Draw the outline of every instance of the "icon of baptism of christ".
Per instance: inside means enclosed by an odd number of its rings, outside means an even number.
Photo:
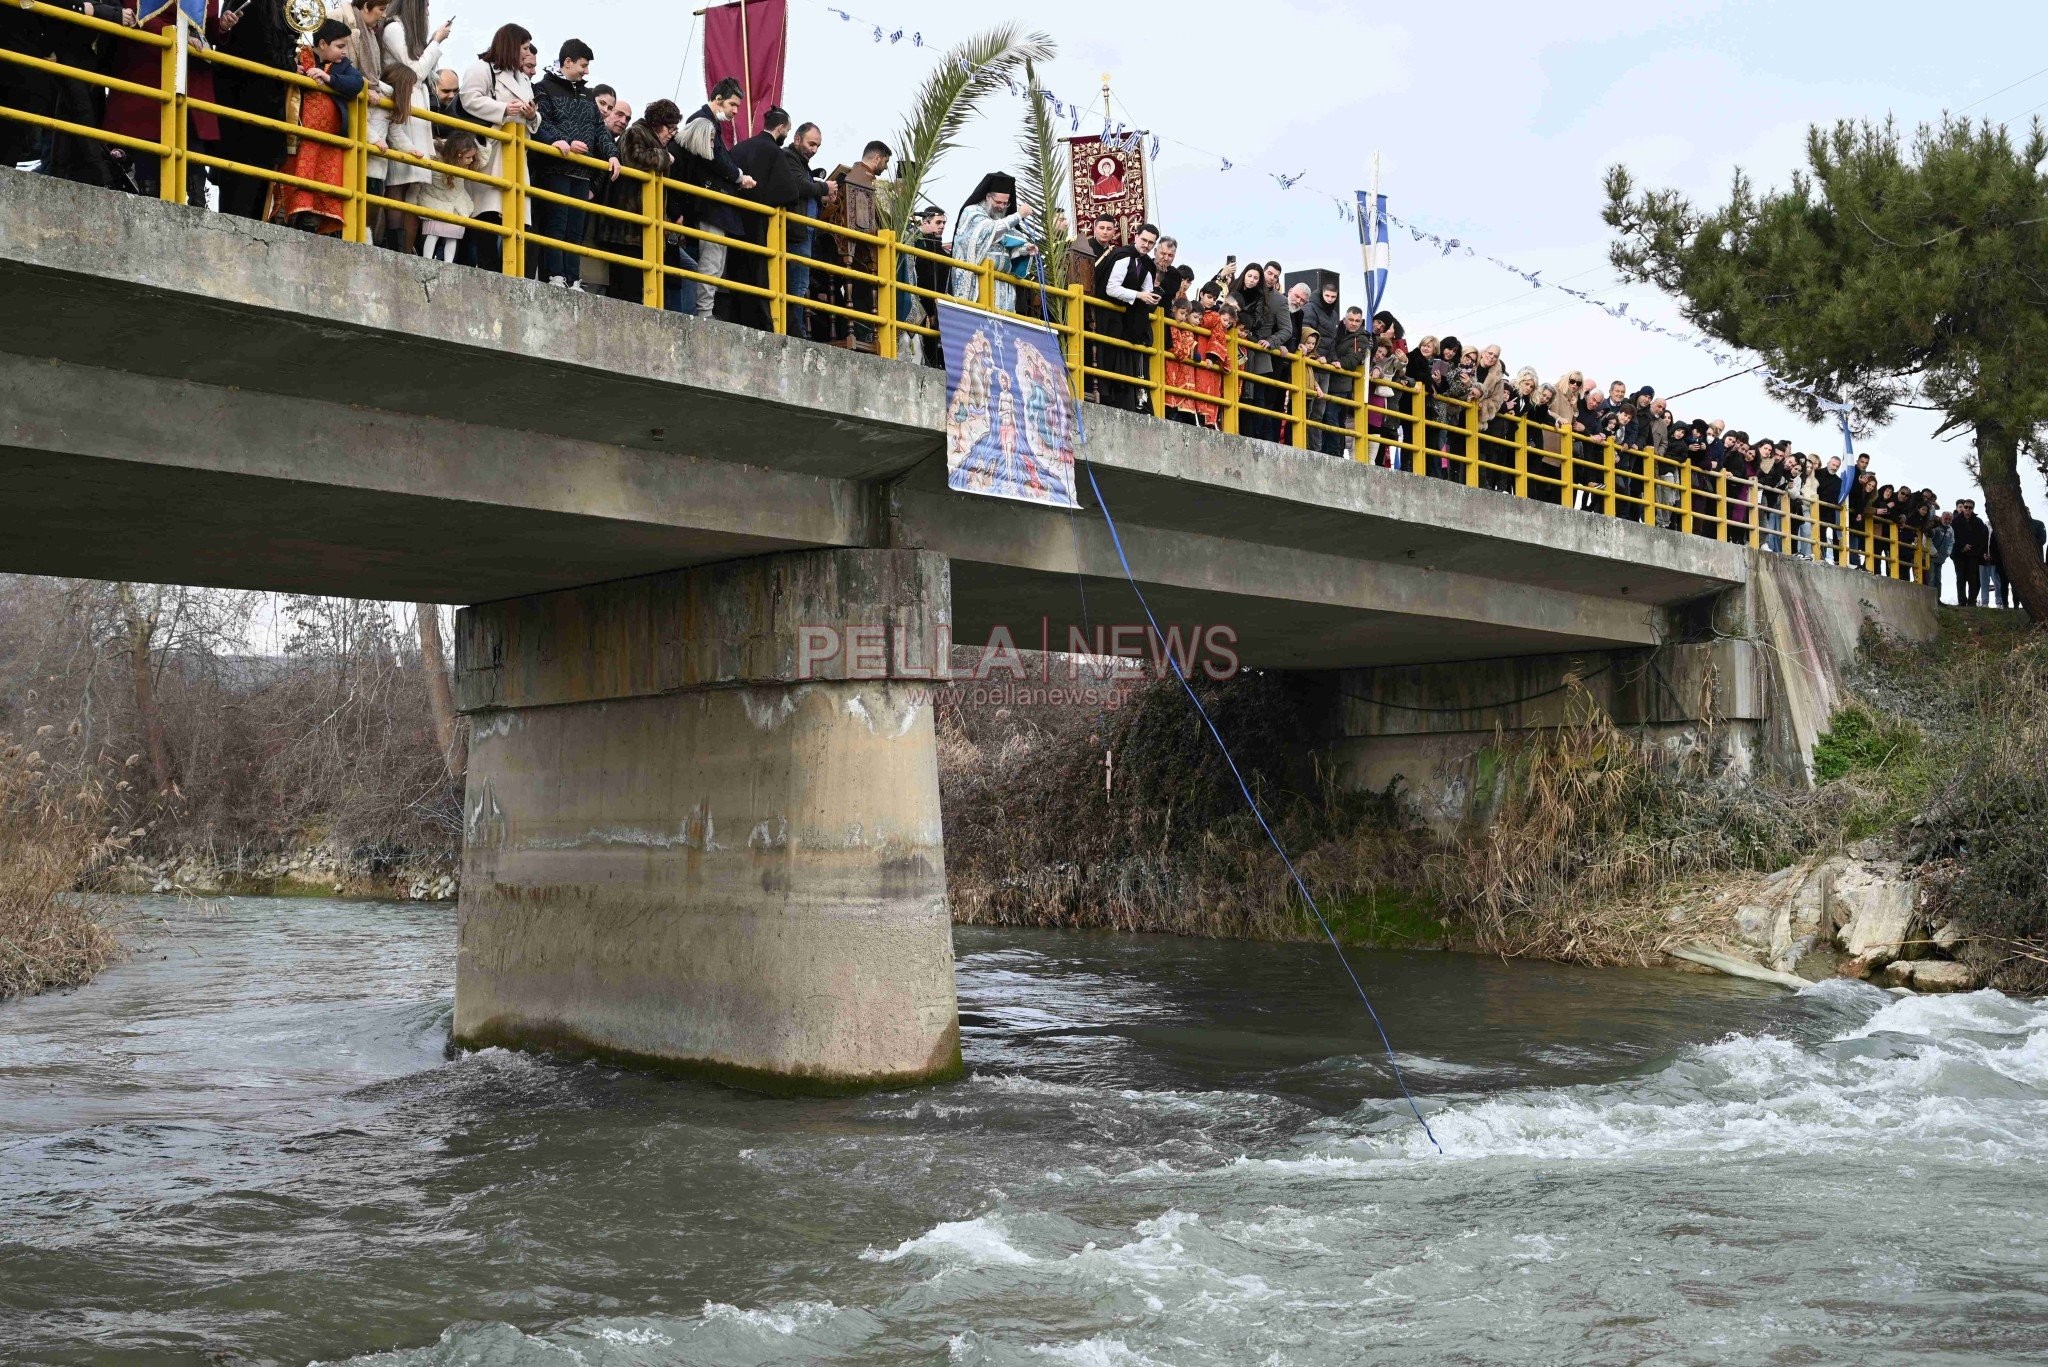
[[[943,303],[938,306],[948,374],[946,428],[949,486],[956,490],[1069,508],[1078,506],[1074,490],[1076,414],[1057,334],[1036,326]]]

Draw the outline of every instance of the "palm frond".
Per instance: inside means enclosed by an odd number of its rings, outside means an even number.
[[[960,135],[982,101],[995,90],[1012,84],[1013,74],[1024,61],[1049,61],[1056,53],[1052,38],[1042,32],[1023,33],[1017,24],[1001,24],[969,38],[947,52],[919,90],[899,129],[896,148],[898,171],[885,213],[886,228],[900,238],[908,237],[910,224],[924,186],[932,180],[937,165],[958,143]]]
[[[1019,179],[1024,198],[1037,209],[1044,228],[1044,269],[1047,284],[1056,290],[1067,285],[1067,252],[1074,228],[1056,213],[1068,180],[1068,155],[1065,142],[1057,136],[1046,100],[1038,83],[1033,59],[1027,57],[1023,63],[1026,87],[1026,109],[1017,144],[1021,160]]]

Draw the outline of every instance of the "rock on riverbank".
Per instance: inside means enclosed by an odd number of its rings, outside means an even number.
[[[1903,864],[1875,857],[1868,848],[1792,866],[1676,909],[1670,914],[1674,930],[1668,949],[1700,944],[1778,972],[1815,980],[1829,976],[1845,976],[1921,992],[1965,992],[1980,986],[1976,973],[1957,957],[1966,944],[1953,925],[1930,926],[1925,918],[1925,889]]]
[[[389,863],[360,857],[322,845],[311,845],[269,856],[223,861],[207,854],[190,853],[167,859],[130,858],[102,872],[93,882],[102,891],[141,894],[292,896],[344,896],[419,901],[452,901],[459,895],[459,878],[447,867]]]

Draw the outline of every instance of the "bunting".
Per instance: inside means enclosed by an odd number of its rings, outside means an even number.
[[[1725,369],[1739,368],[1742,358],[1710,339],[1630,315],[1630,301],[1609,301],[1591,292],[1562,284],[1550,285],[1540,279],[1542,270],[1526,271],[1505,260],[1490,255],[1480,258],[1540,289],[1549,288],[1601,310],[1617,320],[1629,323],[1641,332],[1659,335],[1694,348]],[[1831,398],[1817,390],[1763,366],[1753,367],[1765,383],[1811,399],[1817,407],[1833,416],[1843,433],[1846,454],[1854,455],[1853,406]],[[1457,250],[1474,257],[1479,254],[1456,238],[1448,238],[1388,215],[1389,220],[1408,230],[1415,242],[1427,242],[1447,257]]]
[[[1459,256],[1483,261],[1518,278],[1535,290],[1550,289],[1597,308],[1646,335],[1654,334],[1690,346],[1724,368],[1738,368],[1741,358],[1710,340],[1630,313],[1630,301],[1609,301],[1590,292],[1543,281],[1543,270],[1527,270],[1496,256],[1484,255],[1458,238],[1441,235],[1384,211],[1384,197],[1379,197],[1377,222],[1362,192],[1355,208],[1341,196],[1331,195],[1341,219],[1359,224],[1362,243],[1372,241],[1384,255],[1388,224],[1407,231],[1416,244],[1426,243],[1443,258]],[[1232,172],[1237,164],[1225,154],[1155,134],[1129,129],[1123,122],[1112,123],[1107,109],[1098,141],[1103,149],[1127,157],[1138,150],[1149,136],[1152,159],[1156,161],[1164,141],[1216,159],[1218,175]],[[1765,382],[1812,400],[1817,407],[1833,416],[1842,429],[1847,450],[1854,454],[1853,405],[1827,397],[1816,389],[1762,367],[1755,367]],[[881,25],[837,6],[823,6],[826,12],[851,25],[872,28],[872,41],[894,43],[904,35],[901,29],[886,33]],[[1051,104],[1056,118],[1064,111],[1072,134],[1079,135],[1081,107],[1061,100],[1048,89],[1041,89],[1041,97]],[[1304,182],[1306,172],[1265,172],[1284,192]],[[926,46],[920,32],[909,34],[914,47]],[[962,73],[972,75],[974,66],[960,58]],[[1012,94],[1019,93],[1016,82],[1005,80]]]

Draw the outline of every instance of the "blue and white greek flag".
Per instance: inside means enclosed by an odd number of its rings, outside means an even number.
[[[1363,251],[1367,297],[1366,308],[1368,323],[1381,309],[1386,287],[1390,263],[1386,195],[1372,195],[1360,190],[1357,194],[1360,237]]]

